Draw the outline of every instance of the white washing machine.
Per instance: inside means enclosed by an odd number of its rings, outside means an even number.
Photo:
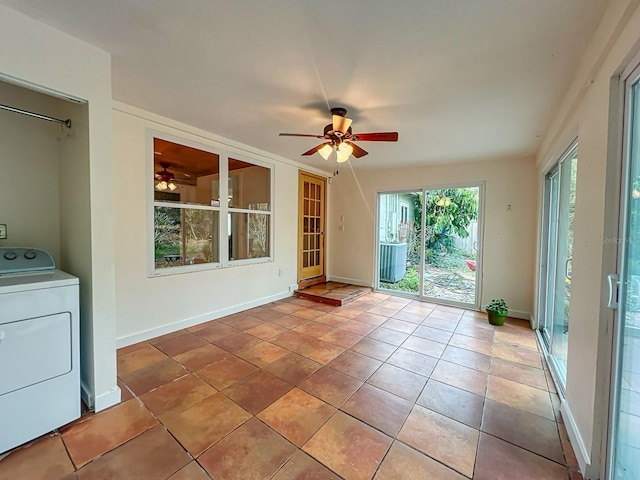
[[[77,278],[56,269],[52,257],[45,251],[28,248],[0,248],[0,454],[70,422],[80,416],[79,321],[79,282]]]

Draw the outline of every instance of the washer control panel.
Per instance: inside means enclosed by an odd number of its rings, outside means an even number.
[[[41,271],[55,270],[55,263],[51,255],[47,252],[41,249],[22,247],[2,247],[0,250],[0,275],[14,273]]]

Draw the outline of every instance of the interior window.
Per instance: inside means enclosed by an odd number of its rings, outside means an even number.
[[[213,152],[180,144],[160,138],[153,138],[154,172],[153,176],[154,192],[154,270],[205,264],[225,267],[232,262],[271,258],[271,182],[272,168],[236,158],[229,158]],[[227,168],[221,168],[222,162],[227,162]],[[228,238],[223,244],[223,235]]]

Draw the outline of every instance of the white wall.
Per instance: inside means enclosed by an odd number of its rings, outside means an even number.
[[[70,272],[79,275],[82,287],[81,312],[82,328],[91,334],[89,338],[83,337],[82,380],[86,399],[99,410],[119,401],[120,396],[116,383],[114,264],[112,184],[111,83],[110,56],[105,52],[5,7],[0,7],[0,75],[62,94],[87,101],[89,110],[86,128],[89,133],[88,156],[84,159],[90,196],[85,195],[74,200],[88,205],[85,215],[75,219],[74,227],[84,235],[68,236],[68,243],[62,249],[79,260],[76,268],[71,268]]]
[[[59,138],[62,134],[59,125],[0,109],[0,143],[1,147],[0,160],[1,169],[0,178],[0,223],[8,225],[8,240],[0,240],[0,246],[20,246],[44,249],[54,257],[56,265],[60,265],[60,208],[58,195],[59,191]],[[62,100],[6,83],[0,81],[0,103],[14,107],[51,116],[56,116]]]
[[[486,181],[482,304],[495,297],[505,298],[512,311],[527,318],[532,311],[532,297],[536,235],[536,218],[537,186],[535,179],[534,159],[512,160],[433,166],[414,168],[357,171],[355,178],[347,168],[332,180],[328,239],[331,251],[329,273],[331,278],[343,279],[365,285],[373,285],[375,253],[375,208],[377,191],[466,184]],[[344,231],[338,231],[339,224],[344,224]],[[344,216],[344,222],[339,222],[340,216]]]
[[[167,119],[121,104],[116,104],[113,114],[114,136],[114,165],[116,173],[114,186],[115,216],[117,327],[118,345],[123,346],[290,295],[289,285],[296,284],[298,168],[268,154]],[[273,212],[275,216],[274,239],[274,261],[270,262],[220,269],[153,277],[148,276],[148,260],[150,255],[147,220],[150,203],[150,175],[147,142],[148,129],[225,151],[237,158],[248,161],[255,159],[274,165],[275,197]],[[283,269],[283,275],[279,277],[279,269]]]
[[[609,377],[612,311],[605,308],[606,288],[605,280],[608,273],[615,271],[615,253],[603,238],[617,238],[615,176],[620,172],[619,138],[614,122],[609,121],[610,109],[614,120],[621,118],[617,108],[617,100],[610,101],[612,80],[628,63],[640,45],[640,13],[638,0],[611,0],[599,28],[589,45],[574,79],[544,140],[537,160],[539,184],[548,169],[577,135],[579,144],[573,256],[573,267],[568,346],[566,399],[563,406],[566,424],[585,477],[594,479],[601,471],[601,441],[605,436]]]

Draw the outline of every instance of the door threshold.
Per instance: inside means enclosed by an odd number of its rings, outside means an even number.
[[[298,282],[298,290],[301,290],[311,286],[327,283],[327,280],[325,275],[321,276],[300,280]]]

